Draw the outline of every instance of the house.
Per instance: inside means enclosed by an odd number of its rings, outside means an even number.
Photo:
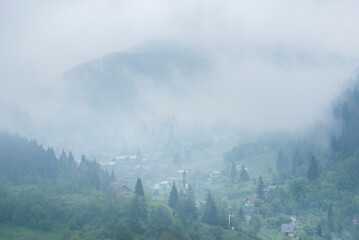
[[[256,198],[248,198],[245,202],[245,206],[254,206],[254,201],[255,203]]]
[[[281,232],[285,234],[285,235],[290,237],[294,237],[294,234],[295,226],[292,222],[291,224],[282,224],[281,228]]]
[[[237,171],[241,171],[242,170],[242,166],[241,165],[237,165],[236,167]],[[246,168],[243,170],[248,171],[248,168]]]
[[[136,170],[144,170],[148,171],[152,169],[152,166],[148,165],[144,165],[138,164],[133,168]]]
[[[259,208],[252,206],[247,207],[243,208],[243,210],[245,214],[246,215],[250,217],[254,215],[259,215],[260,213],[260,212]]]
[[[125,183],[117,182],[111,182],[110,185],[110,187],[118,191],[122,194],[124,195],[128,195],[132,193],[132,192],[127,186]]]
[[[278,186],[274,185],[269,185],[266,190],[269,192],[274,191],[276,191],[278,188]]]
[[[219,177],[222,175],[220,171],[216,170],[213,170],[209,172],[210,176],[210,177],[214,178]]]
[[[353,218],[352,220],[353,224],[358,225],[359,225],[359,218]]]

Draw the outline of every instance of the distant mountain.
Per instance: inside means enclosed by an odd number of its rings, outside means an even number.
[[[207,64],[203,57],[187,48],[181,47],[174,45],[173,44],[148,44],[131,49],[126,52],[119,52],[106,55],[101,58],[89,61],[81,64],[64,73],[64,76],[71,90],[71,96],[75,102],[86,102],[91,108],[103,110],[114,107],[124,110],[129,110],[137,105],[138,98],[143,87],[155,88],[166,86],[170,87],[174,81],[186,81],[190,76],[207,69]]]

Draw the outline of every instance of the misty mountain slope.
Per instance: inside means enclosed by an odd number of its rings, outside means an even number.
[[[182,51],[182,49],[174,47],[170,48],[166,47],[160,48],[154,45],[153,49],[147,45],[145,48],[139,48],[130,52],[118,53],[109,54],[101,58],[97,59],[78,65],[66,72],[63,75],[71,89],[73,90],[72,96],[76,102],[86,102],[90,107],[95,109],[102,108],[107,108],[112,106],[124,110],[129,110],[135,107],[141,94],[141,88],[146,87],[152,88],[169,87],[170,92],[176,89],[171,89],[176,81],[190,81],[191,76],[206,69],[206,63],[203,58],[189,51]]]

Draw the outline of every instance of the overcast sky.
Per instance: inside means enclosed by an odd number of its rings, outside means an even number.
[[[313,121],[325,111],[357,67],[359,56],[359,1],[310,0],[292,1],[288,0],[266,1],[214,1],[136,0],[126,1],[110,0],[12,1],[0,0],[0,101],[9,108],[15,108],[19,111],[16,116],[22,119],[14,128],[18,127],[30,118],[29,122],[56,122],[58,113],[56,109],[62,105],[61,99],[64,89],[61,74],[76,65],[105,55],[112,52],[125,51],[135,46],[150,41],[174,42],[207,52],[214,69],[206,77],[210,81],[207,86],[194,92],[187,102],[168,96],[168,102],[179,107],[175,110],[167,105],[161,105],[164,101],[148,94],[153,101],[153,107],[164,115],[177,115],[185,121],[192,116],[197,121],[208,119],[224,120],[244,125],[288,128],[302,126]],[[295,61],[288,63],[271,62],[278,52],[282,54],[283,48],[285,54],[294,55],[298,52],[304,52],[312,57],[314,62],[306,63]],[[3,127],[14,120],[2,122]],[[189,101],[197,103],[188,106]]]

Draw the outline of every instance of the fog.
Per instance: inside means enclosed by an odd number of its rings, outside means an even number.
[[[176,123],[178,134],[224,128],[255,131],[274,130],[296,131],[327,117],[332,103],[354,75],[359,63],[358,1],[352,1],[286,1],[195,1],[102,1],[0,1],[0,82],[0,108],[1,114],[0,127],[60,148],[76,148],[83,152],[102,151],[108,144],[115,148],[123,144],[144,145],[169,122]],[[111,85],[115,79],[122,79],[118,85]],[[102,84],[103,75],[109,79]]]

